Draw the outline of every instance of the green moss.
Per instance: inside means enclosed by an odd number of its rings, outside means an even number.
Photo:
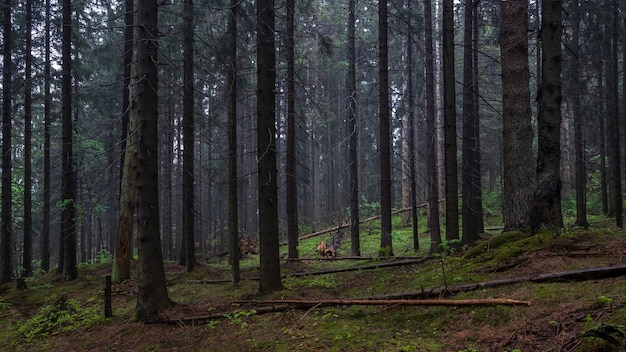
[[[474,258],[484,254],[490,251],[498,248],[504,245],[514,243],[528,237],[526,233],[519,231],[509,231],[511,232],[506,232],[496,235],[490,239],[475,246],[466,252],[465,257],[468,258]]]

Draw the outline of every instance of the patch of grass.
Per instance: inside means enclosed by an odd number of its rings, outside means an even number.
[[[309,275],[311,276],[297,277],[298,278],[291,277],[285,278],[283,281],[284,286],[288,289],[297,290],[297,289],[316,288],[327,288],[325,289],[335,288],[337,285],[337,281],[335,275]]]
[[[475,307],[470,311],[469,316],[472,322],[479,326],[487,325],[492,327],[505,326],[509,324],[513,315],[513,311],[512,307],[508,306],[488,306],[484,307]]]

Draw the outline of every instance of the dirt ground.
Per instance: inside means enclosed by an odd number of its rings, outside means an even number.
[[[497,307],[481,309],[474,307],[433,308],[388,306],[291,309],[267,314],[251,313],[257,306],[232,303],[236,300],[255,298],[256,280],[245,280],[239,285],[211,281],[228,278],[228,272],[206,264],[201,265],[193,274],[186,274],[183,267],[168,262],[166,269],[170,295],[178,303],[159,318],[169,324],[134,322],[132,314],[136,297],[136,287],[133,281],[115,286],[113,298],[114,318],[86,330],[63,332],[29,343],[15,341],[17,335],[4,334],[0,347],[28,351],[598,351],[609,350],[604,341],[580,338],[582,333],[603,323],[624,324],[626,296],[626,276],[577,282],[539,283],[522,283],[458,294],[447,298],[456,299],[489,298],[506,298],[532,302],[528,307]],[[486,274],[492,279],[526,276],[588,268],[621,265],[626,254],[626,236],[589,231],[570,236],[560,236],[541,248],[518,255],[500,267],[479,263],[470,269],[477,277]],[[356,292],[369,292],[366,288],[380,278],[390,281],[389,292],[397,292],[410,285],[414,275],[429,266],[428,261],[403,267],[333,274],[332,279],[306,277],[307,285],[291,280],[291,287],[271,299],[316,299],[348,298]],[[109,273],[110,267],[105,264],[81,274],[82,282],[72,283],[52,282],[55,289],[65,286],[69,297],[83,302],[89,300],[99,288],[100,278]],[[3,299],[12,302],[11,310],[0,312],[0,326],[6,328],[36,314],[40,306],[5,291]],[[315,271],[314,265],[304,261],[290,264],[284,271],[293,272]],[[243,277],[254,277],[254,270],[243,271]]]

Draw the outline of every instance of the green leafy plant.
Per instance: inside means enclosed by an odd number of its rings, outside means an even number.
[[[614,300],[608,297],[601,295],[600,294],[597,298],[596,303],[599,306],[607,306],[611,305],[614,301]]]
[[[225,313],[224,316],[229,322],[232,325],[241,324],[239,325],[243,328],[247,327],[247,322],[243,321],[242,317],[256,316],[257,312],[256,310],[244,311],[239,311],[237,310],[232,313]]]
[[[107,263],[112,261],[113,259],[113,254],[107,250],[103,249],[101,249],[101,250],[97,252],[94,258],[90,260],[89,264],[98,263]]]
[[[0,300],[0,311],[5,310],[11,307],[13,305],[9,302],[7,302],[3,300]]]
[[[49,289],[54,287],[51,283],[45,282],[41,282],[40,278],[36,276],[32,276],[25,279],[28,288],[33,291],[36,291],[44,289]]]
[[[43,306],[38,313],[27,320],[18,328],[18,332],[29,342],[36,339],[56,335],[62,332],[68,332],[80,329],[88,329],[105,320],[100,313],[99,307],[95,305],[85,307],[81,307],[78,301],[69,299],[64,295],[60,295],[53,303]]]

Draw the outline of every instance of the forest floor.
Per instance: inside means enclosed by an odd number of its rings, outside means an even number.
[[[317,306],[265,313],[261,305],[236,301],[258,299],[327,300],[415,292],[494,280],[592,268],[623,265],[626,254],[626,232],[613,228],[608,221],[594,223],[590,230],[572,229],[556,236],[547,233],[528,237],[518,233],[507,233],[487,238],[474,249],[393,266],[332,273],[284,277],[285,289],[268,297],[255,297],[258,259],[252,256],[242,263],[242,282],[236,285],[228,282],[230,273],[227,263],[201,264],[193,273],[186,273],[183,266],[166,263],[169,295],[178,304],[160,317],[161,323],[134,322],[133,315],[136,298],[136,286],[134,281],[113,285],[113,318],[102,318],[104,276],[110,273],[110,263],[81,266],[79,280],[63,283],[56,274],[41,275],[27,280],[28,289],[17,291],[14,284],[0,287],[0,350],[7,351],[510,351],[607,351],[626,342],[622,325],[626,323],[626,275],[578,281],[533,282],[525,281],[495,287],[486,287],[450,295],[446,299],[462,300],[503,298],[531,302],[528,306],[495,305],[491,306],[466,305],[452,306],[354,305]],[[286,274],[355,267],[388,262],[381,260],[307,260],[285,263],[281,272]],[[312,253],[300,253],[304,257],[316,257]],[[597,337],[582,337],[585,332]]]

